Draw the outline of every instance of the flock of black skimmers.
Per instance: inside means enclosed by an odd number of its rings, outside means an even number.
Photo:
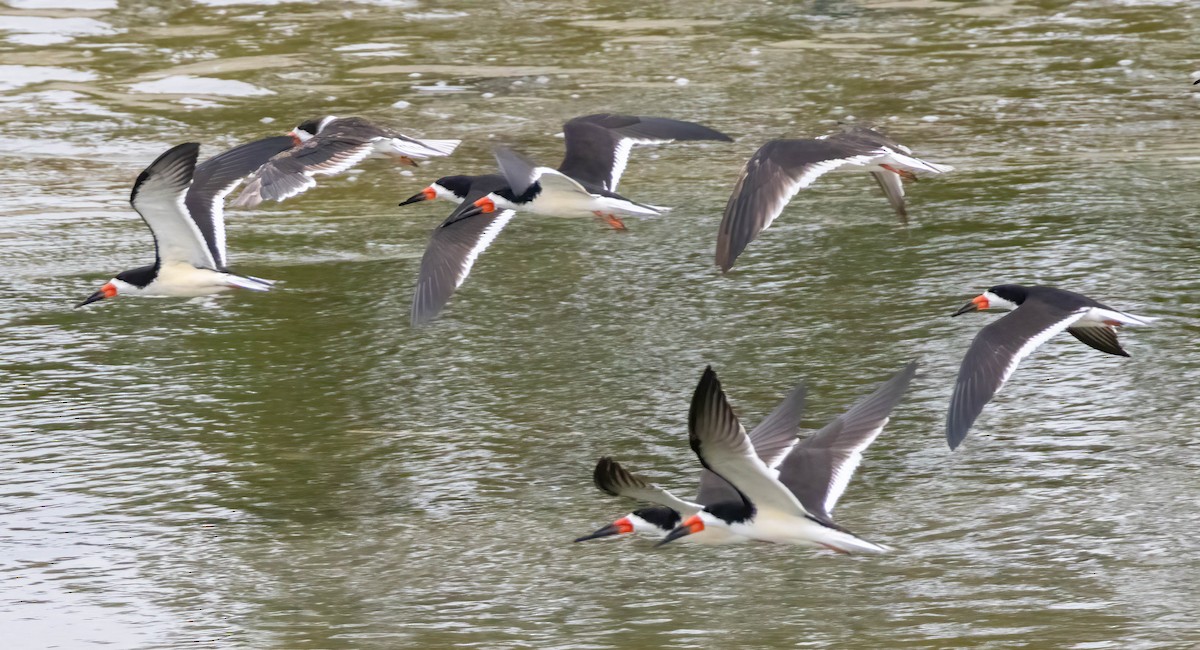
[[[696,499],[685,501],[607,458],[600,458],[592,476],[602,492],[656,505],[635,510],[578,541],[636,532],[661,536],[660,545],[682,538],[710,545],[755,540],[822,547],[843,553],[882,553],[889,547],[862,539],[834,522],[831,513],[869,445],[880,435],[916,372],[914,361],[820,430],[800,440],[799,427],[806,391],[798,385],[767,418],[747,434],[730,405],[714,370],[706,368],[694,393],[688,419],[689,443],[703,467]],[[245,181],[232,205],[250,209],[265,201],[284,201],[316,186],[315,176],[340,174],[368,158],[389,158],[406,165],[452,154],[461,141],[414,138],[363,119],[328,116],[300,124],[288,134],[245,143],[198,163],[199,143],[184,143],[165,151],[136,178],[129,201],[151,230],[156,249],[155,263],[120,272],[78,306],[120,296],[198,297],[236,289],[269,291],[275,281],[230,272],[226,265],[224,198]],[[511,148],[495,148],[498,173],[442,176],[399,205],[441,200],[457,205],[433,231],[420,266],[410,314],[414,327],[433,321],[467,277],[475,261],[517,213],[596,219],[607,227],[625,230],[624,218],[658,216],[669,208],[634,201],[616,192],[633,146],[681,141],[732,141],[727,135],[695,123],[658,117],[597,114],[574,118],[563,126],[566,153],[557,168],[544,167]],[[952,167],[919,159],[910,149],[874,129],[859,126],[811,139],[769,140],[745,163],[734,185],[717,233],[715,265],[727,273],[747,247],[784,212],[792,198],[827,172],[841,170],[870,172],[901,221],[907,220],[904,181],[951,171]],[[1128,356],[1117,340],[1116,327],[1148,324],[1152,319],[1119,311],[1083,295],[1052,287],[1003,284],[988,289],[953,314],[995,309],[1010,312],[980,330],[962,360],[948,410],[946,436],[951,450],[961,444],[979,414],[1027,355],[1063,329],[1083,343],[1111,355]]]

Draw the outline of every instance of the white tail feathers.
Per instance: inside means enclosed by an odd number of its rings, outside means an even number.
[[[393,138],[391,142],[393,151],[397,154],[413,158],[425,158],[450,155],[462,141],[460,140],[406,140],[399,138]]]
[[[934,174],[946,173],[954,169],[952,166],[933,163],[892,150],[888,153],[888,157],[896,164],[910,171],[917,172],[936,173]]]
[[[249,290],[262,292],[269,291],[277,281],[263,279],[249,276],[241,276],[230,274],[225,274],[224,280],[228,286],[241,288]]]
[[[846,532],[830,530],[831,534],[821,540],[820,544],[839,552],[850,554],[860,553],[873,554],[882,554],[894,550],[890,547],[866,541],[852,534]]]

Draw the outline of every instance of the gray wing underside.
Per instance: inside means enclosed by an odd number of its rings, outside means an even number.
[[[155,242],[156,254],[160,264],[185,263],[197,268],[216,269],[217,264],[200,229],[192,219],[185,204],[185,197],[194,173],[199,147],[198,143],[186,143],[173,147],[161,155],[138,176],[131,191],[130,202],[152,232]]]
[[[300,146],[278,155],[262,166],[248,182],[232,205],[242,207],[255,207],[264,200],[282,201],[317,185],[312,176],[337,174],[352,167],[373,153],[374,141],[351,137],[319,135],[310,139]]]
[[[891,412],[902,398],[915,374],[917,366],[915,361],[907,365],[872,393],[855,404],[820,430],[798,443],[778,466],[780,481],[791,491],[810,513],[828,521],[835,506],[861,461],[863,451],[876,439],[888,421]]]
[[[465,280],[479,255],[490,245],[515,214],[511,209],[490,213],[482,213],[466,218],[458,218],[459,213],[472,208],[474,201],[486,195],[487,191],[474,191],[466,196],[463,202],[432,233],[423,255],[411,309],[411,323],[416,326],[430,322],[442,311],[457,289]]]
[[[1086,308],[1070,311],[1037,304],[1022,306],[984,327],[977,334],[962,361],[953,392],[947,417],[947,441],[951,449],[956,448],[966,436],[971,426],[986,405],[1004,384],[1022,359],[1051,337],[1065,329],[1084,315]]]
[[[900,175],[889,171],[872,171],[871,175],[876,180],[888,201],[899,217],[902,223],[908,223],[908,217],[905,200],[905,192]]]
[[[224,197],[245,177],[253,173],[279,153],[292,148],[294,142],[290,136],[276,136],[239,145],[210,158],[196,166],[192,183],[185,196],[185,203],[192,218],[201,232],[218,266],[223,269],[226,264],[226,245],[223,206]]]
[[[710,367],[705,370],[694,394],[689,413],[689,443],[705,468],[717,474],[736,488],[738,492],[760,509],[767,508],[792,516],[804,516],[808,514],[800,503],[775,477],[772,471],[758,457],[749,439],[729,404],[714,371]]]

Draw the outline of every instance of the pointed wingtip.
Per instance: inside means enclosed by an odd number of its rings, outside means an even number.
[[[960,445],[965,438],[968,430],[961,430],[953,428],[948,424],[946,434],[946,439],[950,450],[953,451]]]
[[[615,471],[621,466],[609,456],[602,456],[598,460],[593,472],[593,482],[596,488],[603,492],[612,496],[619,496],[619,494],[610,487],[612,483],[611,479]]]
[[[694,428],[701,411],[712,397],[722,392],[719,380],[711,365],[706,366],[694,392],[689,411],[689,427]]]

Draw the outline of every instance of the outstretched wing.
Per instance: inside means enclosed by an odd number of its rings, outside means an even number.
[[[559,171],[585,184],[590,184],[614,192],[626,166],[631,149],[636,145],[701,140],[732,141],[727,135],[696,123],[665,118],[607,114],[596,114],[573,118],[564,124],[565,152]]]
[[[772,472],[758,457],[749,439],[727,401],[714,371],[707,367],[694,394],[689,413],[689,443],[705,468],[726,480],[759,509],[771,509],[793,516],[808,516],[807,512],[799,501],[774,476]]]
[[[459,219],[459,213],[474,208],[473,202],[487,194],[486,188],[474,189],[457,208],[432,233],[421,262],[417,285],[412,302],[411,321],[415,327],[432,321],[446,305],[457,288],[464,282],[477,258],[492,242],[515,215],[514,210],[503,210]]]
[[[627,470],[610,457],[601,457],[594,470],[593,477],[594,483],[598,489],[608,494],[662,505],[672,509],[684,516],[689,516],[701,510],[703,505],[680,499],[664,489]]]
[[[374,149],[372,141],[351,137],[344,137],[334,134],[314,136],[301,145],[278,155],[262,166],[248,182],[233,204],[239,207],[254,207],[266,200],[282,201],[316,186],[315,175],[333,175],[351,168],[370,155]]]
[[[244,177],[253,173],[277,154],[292,148],[294,141],[290,136],[277,136],[242,144],[212,157],[196,166],[192,183],[186,194],[185,204],[190,215],[202,234],[218,267],[226,267],[226,242],[223,209],[224,197],[231,192]]]
[[[719,229],[716,262],[723,271],[728,271],[745,247],[773,222],[796,193],[809,186],[824,174],[846,165],[869,165],[878,153],[856,142],[846,143],[834,138],[800,140],[773,140],[763,145],[744,166],[728,201]]]
[[[1067,328],[1085,315],[1089,308],[1085,306],[1072,311],[1055,308],[1045,303],[1040,302],[1031,304],[1027,303],[981,329],[973,341],[962,361],[951,399],[947,420],[947,440],[952,451],[960,444],[983,408],[1000,389],[1015,370],[1020,361],[1048,339]]]
[[[201,231],[189,215],[185,202],[185,196],[192,179],[200,144],[186,143],[174,147],[161,155],[139,175],[132,190],[130,200],[133,207],[141,216],[153,234],[160,263],[186,263],[198,268],[216,269],[217,265]]]
[[[910,363],[872,393],[821,429],[796,445],[779,465],[779,479],[800,501],[809,512],[826,520],[831,520],[831,513],[862,459],[862,452],[875,440],[889,420],[891,412],[901,399],[916,371],[916,361]]]

